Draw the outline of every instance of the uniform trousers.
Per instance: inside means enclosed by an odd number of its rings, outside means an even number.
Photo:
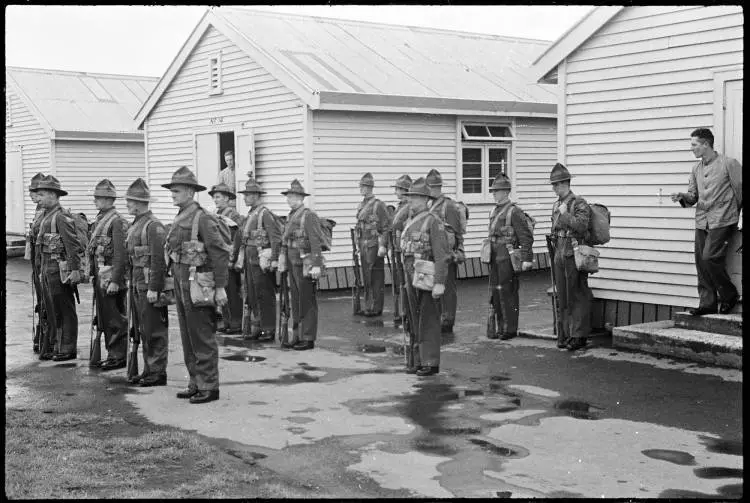
[[[78,323],[73,286],[61,283],[59,268],[57,261],[49,260],[44,260],[40,269],[43,301],[47,316],[50,349],[55,348],[58,354],[68,354],[77,352]]]
[[[564,256],[560,249],[556,249],[553,265],[555,272],[558,300],[562,329],[562,334],[558,334],[558,342],[563,343],[569,338],[588,338],[591,330],[591,307],[593,296],[587,281],[588,273],[577,271],[574,256]]]
[[[34,285],[35,295],[35,304],[33,308],[37,314],[37,318],[38,322],[35,329],[35,333],[33,335],[33,343],[35,346],[39,344],[42,336],[42,331],[45,330],[46,322],[44,318],[46,310],[44,308],[42,290],[42,284],[39,275],[39,268],[36,263],[36,262],[32,257],[32,280]]]
[[[275,273],[271,270],[264,272],[259,265],[246,262],[244,275],[247,287],[247,304],[252,313],[252,326],[264,331],[275,331],[276,321]]]
[[[384,265],[385,257],[378,257],[378,245],[367,247],[360,243],[360,261],[363,273],[365,310],[377,314],[382,314],[384,302],[385,269]]]
[[[445,282],[445,293],[440,301],[441,313],[440,317],[443,324],[452,325],[454,324],[457,310],[457,286],[456,282],[457,270],[457,265],[455,262],[451,262],[448,266]]]
[[[242,292],[242,273],[230,268],[228,274],[226,290],[227,296],[227,303],[222,309],[222,314],[224,326],[231,330],[239,330],[242,326],[243,305]]]
[[[729,250],[729,244],[737,225],[732,225],[708,230],[696,229],[695,236],[695,260],[697,272],[699,300],[699,306],[716,310],[718,302],[726,302],[732,300],[738,293],[726,270],[726,257]]]
[[[127,355],[127,310],[126,306],[127,298],[127,289],[122,289],[112,295],[108,295],[105,289],[100,288],[98,277],[95,275],[93,279],[96,299],[96,308],[98,327],[103,333],[109,360],[125,360]]]
[[[166,372],[168,353],[168,312],[167,307],[156,307],[147,300],[147,292],[136,290],[134,296],[136,305],[137,321],[141,337],[144,363],[143,367],[142,378],[154,379],[161,378],[166,378]]]
[[[440,300],[433,299],[431,292],[418,289],[413,286],[414,266],[414,257],[405,257],[404,261],[409,322],[411,326],[410,340],[407,349],[407,367],[439,367],[440,361],[441,328],[440,323]]]
[[[218,345],[215,334],[216,328],[216,312],[214,307],[194,307],[190,296],[189,275],[189,266],[182,264],[173,264],[173,276],[175,280],[176,308],[180,330],[184,360],[190,377],[189,388],[193,390],[206,391],[214,390],[219,388],[218,356]]]
[[[289,273],[293,323],[294,340],[299,340],[307,342],[316,340],[318,320],[318,308],[315,282],[308,278],[303,277],[303,268],[302,264],[292,264]]]
[[[490,282],[491,296],[497,323],[497,330],[504,334],[512,334],[516,333],[518,329],[519,309],[519,282],[517,274],[514,272],[511,260],[507,260],[495,261],[491,263],[490,272]]]

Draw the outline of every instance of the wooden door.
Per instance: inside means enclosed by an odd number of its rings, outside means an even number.
[[[220,152],[219,137],[218,133],[210,133],[200,134],[195,134],[195,169],[194,171],[199,183],[208,189],[198,193],[196,198],[200,205],[208,210],[212,211],[214,207],[212,199],[208,194],[208,190],[216,183],[220,169],[219,161],[220,157]]]
[[[22,167],[22,159],[20,151],[6,151],[6,232],[22,234],[25,232],[24,205],[24,189]]]
[[[743,114],[743,80],[732,80],[724,82],[724,109],[723,136],[724,154],[737,160],[742,164]],[[727,271],[738,291],[742,294],[742,231],[738,231],[730,242],[730,247],[727,259]]]
[[[248,209],[244,202],[243,194],[237,192],[244,189],[246,183],[249,178],[249,172],[256,178],[255,167],[253,134],[249,131],[242,130],[236,132],[235,139],[235,171],[236,185],[235,190],[237,194],[237,211],[243,216],[247,214]]]

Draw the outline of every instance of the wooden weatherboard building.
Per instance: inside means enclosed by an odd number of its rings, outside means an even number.
[[[435,168],[442,172],[445,193],[469,204],[471,212],[466,240],[467,263],[459,269],[459,277],[483,276],[489,272],[477,260],[493,200],[488,189],[496,173],[504,170],[515,182],[512,197],[539,220],[534,249],[538,265],[547,266],[544,233],[550,231],[549,212],[555,197],[548,183],[549,172],[556,160],[556,97],[554,88],[536,83],[529,75],[531,62],[550,44],[544,41],[252,11],[247,9],[218,7],[207,11],[135,118],[145,132],[147,181],[162,201],[153,206],[157,216],[170,221],[177,212],[160,185],[168,181],[177,167],[187,164],[206,187],[213,185],[223,164],[222,153],[230,148],[235,151],[238,187],[243,187],[250,169],[267,192],[265,201],[273,211],[286,215],[289,210],[281,193],[297,177],[312,195],[306,202],[322,216],[336,220],[332,251],[326,254],[329,275],[321,281],[321,288],[340,288],[352,285],[350,232],[360,197],[357,183],[364,172],[373,172],[376,195],[388,203],[396,203],[391,184],[404,172],[415,178]],[[200,194],[200,203],[211,204],[206,193]],[[238,201],[238,210],[247,211]]]
[[[612,214],[611,242],[601,248],[600,272],[590,277],[590,285],[599,301],[594,321],[619,326],[670,318],[674,311],[698,306],[697,281],[694,260],[694,211],[671,202],[669,193],[687,190],[688,177],[696,161],[690,150],[690,133],[699,126],[713,129],[716,150],[742,161],[743,15],[741,6],[599,6],[552,45],[537,60],[532,68],[537,81],[556,84],[559,90],[558,117],[558,157],[574,173],[573,190],[593,202],[597,201],[607,204]],[[737,255],[738,242],[730,250],[730,271],[741,289],[741,255]]]
[[[31,178],[38,172],[55,175],[69,195],[61,199],[65,208],[85,213],[91,221],[97,213],[92,199],[95,184],[103,178],[110,178],[122,195],[134,179],[145,174],[143,133],[136,128],[132,118],[156,84],[157,78],[6,67],[6,231],[23,234],[34,217],[35,209],[28,192]],[[124,200],[118,199],[118,207],[124,211]]]

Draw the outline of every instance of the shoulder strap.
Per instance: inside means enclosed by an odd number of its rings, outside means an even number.
[[[515,203],[511,202],[507,211],[506,212],[506,227],[512,225],[512,216],[513,210],[516,206]]]
[[[191,239],[194,241],[198,239],[198,233],[199,221],[201,214],[204,214],[205,212],[200,206],[194,213],[192,222]]]
[[[92,233],[92,237],[97,237],[101,234],[106,234],[109,230],[110,227],[113,220],[117,215],[117,211],[113,211],[111,214],[106,217],[99,222]]]
[[[427,229],[430,223],[430,218],[429,220],[430,213],[426,211],[426,215],[427,215],[422,223],[420,230],[421,233],[424,233]]]
[[[422,219],[427,217],[430,213],[429,211],[426,211],[414,217],[413,217],[404,224],[404,230],[405,230],[409,229],[412,225]]]
[[[62,209],[58,207],[51,213],[46,217],[51,218],[51,233],[56,235],[57,231],[56,218],[57,213],[61,213]],[[40,225],[40,235],[43,225],[44,222],[42,220],[42,225]]]
[[[147,232],[149,225],[154,221],[153,217],[146,220],[146,221],[143,225],[141,232],[141,237],[140,241],[141,247],[145,245],[147,241]]]
[[[263,222],[263,217],[266,211],[266,210],[265,206],[261,206],[259,212],[258,211],[257,229],[255,229],[259,231],[262,230]]]

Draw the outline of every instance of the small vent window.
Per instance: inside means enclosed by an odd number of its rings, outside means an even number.
[[[208,71],[209,87],[209,95],[220,94],[223,92],[222,81],[222,63],[221,52],[209,57]]]
[[[505,141],[514,140],[513,135],[510,127],[503,125],[477,124],[462,124],[462,140],[495,141]]]
[[[11,104],[11,100],[9,94],[6,93],[6,127],[8,127],[12,126]]]

